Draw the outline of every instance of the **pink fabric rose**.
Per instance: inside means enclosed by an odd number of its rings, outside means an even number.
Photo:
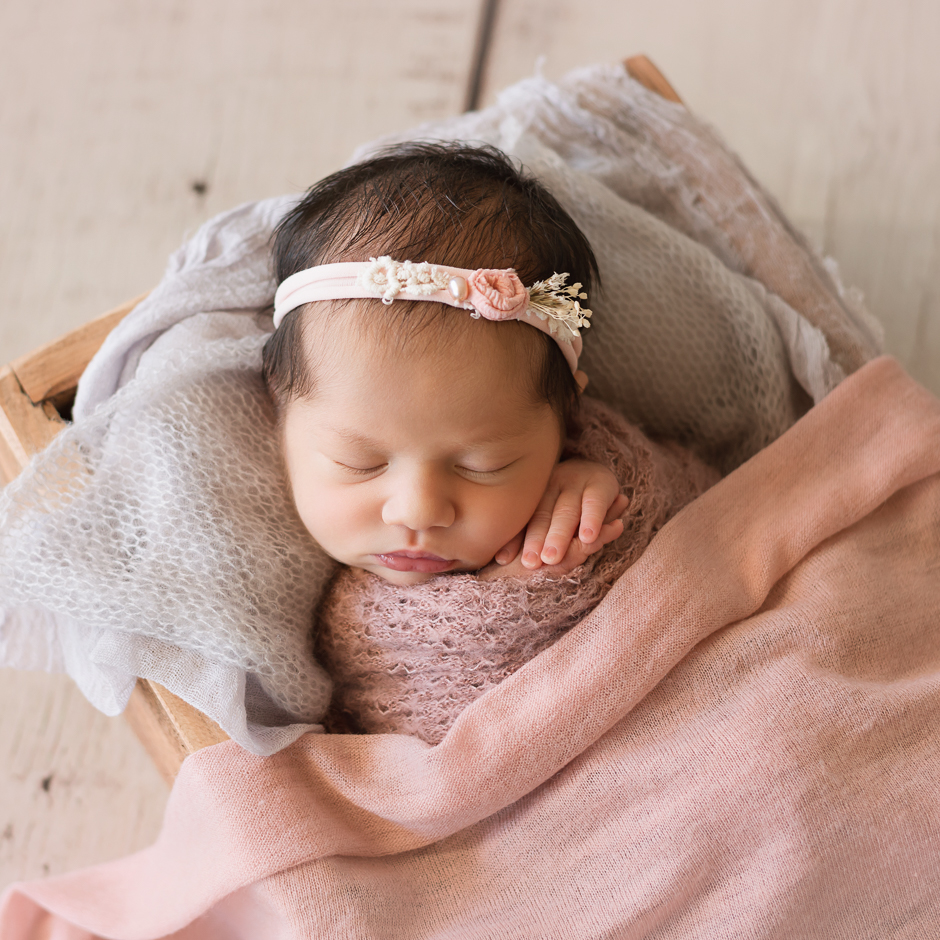
[[[529,294],[514,271],[507,269],[478,269],[469,276],[468,283],[470,290],[467,299],[481,316],[490,320],[504,320],[516,318],[524,313],[529,301]]]

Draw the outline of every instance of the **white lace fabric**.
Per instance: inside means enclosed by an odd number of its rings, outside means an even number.
[[[260,379],[260,350],[271,327],[269,306],[274,298],[268,239],[296,195],[241,206],[208,222],[172,259],[162,283],[111,334],[82,379],[71,425],[0,495],[0,665],[68,670],[94,704],[111,715],[123,709],[137,676],[151,677],[205,712],[239,743],[257,753],[273,753],[319,722],[329,703],[330,683],[312,655],[311,615],[336,565],[309,539],[297,518],[280,461],[272,411]],[[490,109],[420,128],[403,136],[486,141],[506,151],[544,182],[583,228],[599,258],[603,288],[589,299],[594,313],[581,362],[596,395],[654,436],[676,439],[727,472],[778,436],[854,368],[881,350],[877,327],[710,131],[681,108],[648,93],[617,67],[600,67],[575,73],[559,85],[533,78],[513,87]],[[747,225],[739,229],[714,194],[733,190]]]

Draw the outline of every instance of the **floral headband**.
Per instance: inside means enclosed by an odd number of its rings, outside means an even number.
[[[399,262],[385,256],[365,262],[340,262],[305,269],[287,278],[278,287],[275,298],[274,325],[276,329],[289,311],[312,301],[351,298],[381,298],[386,305],[396,300],[432,300],[470,311],[472,317],[493,320],[519,320],[544,332],[557,342],[574,374],[582,348],[580,329],[589,327],[590,310],[581,307],[579,301],[587,299],[579,283],[565,287],[568,273],[554,275],[525,288],[513,269],[460,269],[420,262]]]

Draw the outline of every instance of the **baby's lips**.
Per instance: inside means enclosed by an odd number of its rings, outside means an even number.
[[[378,554],[374,556],[383,566],[395,571],[406,572],[435,573],[441,573],[451,568],[456,560],[442,558],[433,554],[422,552],[412,552],[407,550],[395,552]]]

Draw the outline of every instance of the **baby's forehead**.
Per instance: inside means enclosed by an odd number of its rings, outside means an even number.
[[[283,442],[289,450],[312,447],[318,458],[349,465],[393,463],[448,464],[469,459],[504,465],[538,452],[561,448],[562,434],[553,412],[546,406],[538,413],[526,409],[481,407],[472,411],[454,405],[452,400],[433,405],[410,398],[382,402],[371,408],[369,403],[326,398],[307,403],[291,403],[285,420]]]
[[[432,302],[404,302],[387,305],[376,299],[349,299],[340,301],[309,304],[304,313],[303,339],[307,363],[324,379],[341,377],[344,371],[396,367],[406,373],[440,373],[444,379],[467,381],[471,374],[485,374],[500,385],[524,389],[539,370],[544,357],[543,334],[518,321],[497,322],[473,317],[467,311]]]
[[[403,450],[435,447],[442,453],[473,447],[498,446],[542,435],[545,427],[557,434],[557,420],[550,404],[532,395],[516,357],[493,347],[491,343],[437,343],[411,350],[406,346],[386,347],[374,332],[367,342],[349,345],[334,353],[329,363],[311,363],[316,375],[310,394],[287,405],[294,418],[285,425],[289,433],[307,434],[348,447]]]
[[[545,335],[521,322],[496,322],[473,319],[467,312],[438,304],[416,302],[386,306],[378,300],[364,299],[329,305],[311,304],[305,309],[303,378],[301,400],[318,406],[308,410],[308,420],[323,422],[342,413],[342,426],[364,437],[380,439],[382,428],[375,430],[377,415],[386,423],[446,422],[465,439],[499,441],[522,435],[526,425],[547,409],[563,432],[567,414],[545,389],[546,350],[538,347]],[[570,375],[563,359],[559,370]],[[308,425],[311,432],[326,433]]]

